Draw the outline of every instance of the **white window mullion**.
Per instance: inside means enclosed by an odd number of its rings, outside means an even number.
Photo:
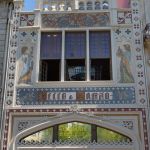
[[[90,63],[89,50],[89,30],[86,30],[86,71],[87,81],[90,81]]]
[[[64,78],[65,78],[64,74],[65,70],[65,30],[63,30],[62,33],[62,51],[61,64],[61,82],[64,82]]]

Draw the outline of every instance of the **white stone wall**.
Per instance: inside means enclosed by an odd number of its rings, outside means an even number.
[[[145,4],[145,13],[146,23],[150,23],[150,8],[149,10],[150,4],[150,0],[146,0],[143,2],[145,2],[144,6]]]

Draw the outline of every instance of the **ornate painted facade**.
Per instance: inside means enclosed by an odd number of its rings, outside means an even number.
[[[14,0],[14,9],[11,21],[7,63],[7,68],[4,98],[5,103],[3,136],[2,146],[2,150],[6,150],[37,149],[41,150],[50,149],[103,150],[107,149],[114,150],[150,150],[150,145],[149,98],[148,96],[149,78],[147,78],[149,70],[149,61],[147,65],[147,59],[149,60],[149,47],[144,48],[143,33],[144,24],[147,21],[142,18],[145,14],[144,4],[142,0],[98,0],[94,1],[82,0],[74,0],[56,1],[37,0],[36,10],[30,11],[22,11],[23,4],[23,0]],[[61,138],[60,131],[67,132],[63,127],[63,131],[61,125],[67,125],[68,128],[74,125],[70,123],[76,124],[83,123],[85,127],[87,123],[90,127],[90,139],[80,140],[79,136],[76,140],[72,140],[71,137]],[[116,136],[109,140],[98,132],[99,128],[108,129],[107,133],[111,138],[111,133],[118,134],[119,139],[115,140]],[[43,138],[43,134],[49,138],[50,139]],[[103,136],[99,141],[99,135]],[[143,54],[145,49],[146,55]],[[69,55],[65,54],[69,51]],[[56,72],[55,68],[59,68]],[[73,73],[78,70],[78,73]],[[44,52],[44,59],[42,56]],[[51,55],[47,52],[50,51]]]

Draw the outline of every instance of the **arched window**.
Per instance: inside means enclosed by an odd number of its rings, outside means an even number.
[[[85,9],[84,2],[79,2],[79,10],[84,10]]]
[[[67,142],[72,143],[72,142],[77,144],[80,143],[84,143],[93,142],[99,144],[105,143],[110,144],[114,143],[112,144],[118,145],[126,143],[131,143],[132,141],[130,138],[115,131],[108,129],[92,124],[85,123],[79,122],[68,122],[70,123],[59,124],[48,128],[37,132],[21,139],[19,142],[19,145],[25,145],[29,144],[32,145],[37,144],[41,144],[42,142],[42,145],[50,144],[56,142],[62,143],[62,144]]]
[[[70,2],[67,2],[66,5],[66,10],[71,11],[72,10],[72,6]]]
[[[49,5],[47,4],[43,4],[43,10],[45,11],[49,11]]]
[[[97,10],[101,9],[101,6],[99,5],[101,5],[99,1],[96,1],[95,4],[95,10]]]
[[[60,3],[59,5],[59,9],[60,11],[64,11],[65,9],[65,4],[64,3]]]
[[[108,9],[109,7],[109,5],[108,1],[103,1],[102,8],[104,9]]]
[[[90,1],[88,2],[87,3],[87,10],[92,10],[93,9],[92,4],[92,2]]]

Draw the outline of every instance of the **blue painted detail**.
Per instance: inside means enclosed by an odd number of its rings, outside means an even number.
[[[57,105],[76,104],[134,104],[136,103],[135,94],[135,88],[133,87],[77,87],[69,88],[71,87],[67,88],[17,88],[16,99],[16,105]],[[112,93],[112,97],[106,98],[108,97],[103,98],[100,96],[104,94],[105,93]],[[76,99],[74,99],[72,98],[72,94],[73,92]],[[69,95],[69,97],[67,96],[65,95]],[[50,97],[51,94],[51,99]]]

